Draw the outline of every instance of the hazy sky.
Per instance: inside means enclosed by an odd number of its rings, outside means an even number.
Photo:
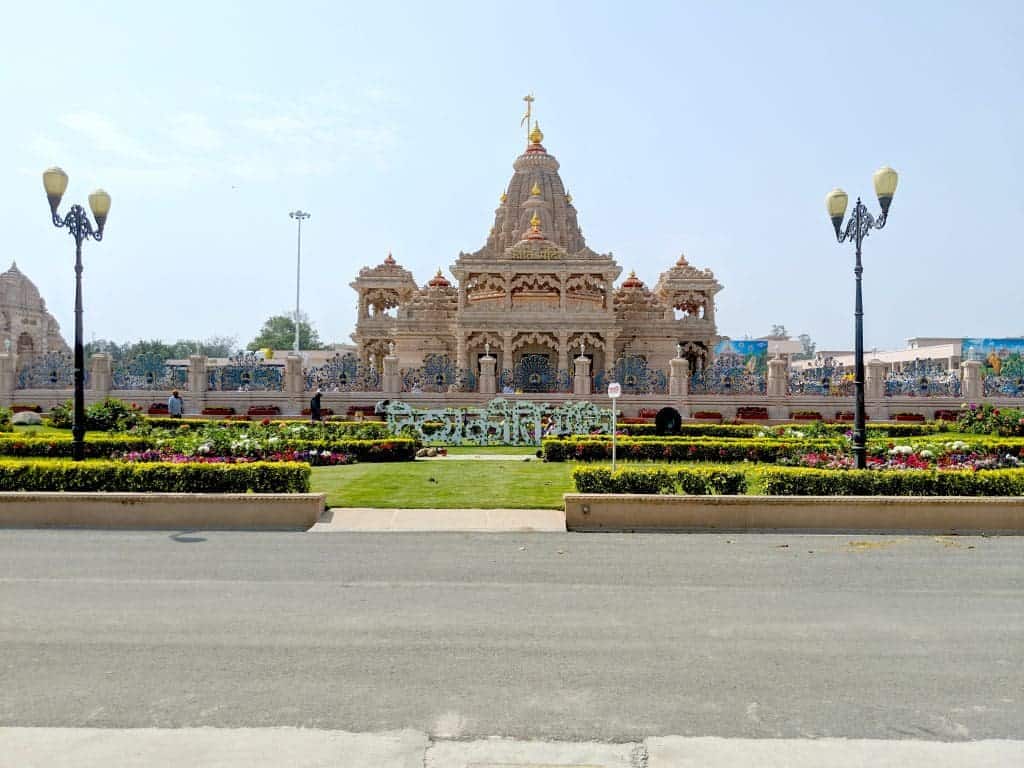
[[[812,335],[822,349],[852,346],[853,249],[835,243],[822,198],[835,185],[874,201],[870,174],[885,163],[902,174],[888,225],[865,242],[866,345],[887,348],[915,335],[1023,335],[1024,263],[1020,241],[1024,226],[1024,6],[1020,2],[746,3],[464,3],[113,3],[8,3],[0,40],[2,210],[5,254],[36,282],[70,342],[73,332],[73,245],[51,225],[40,179],[42,169],[59,163],[71,177],[64,207],[102,185],[114,198],[105,240],[85,245],[85,336],[125,340],[231,334],[248,343],[265,318],[295,304],[295,226],[287,211],[300,207],[313,213],[303,230],[303,306],[325,340],[349,341],[357,299],[349,284],[361,266],[378,264],[389,251],[422,282],[483,243],[515,157],[524,149],[521,96],[532,90],[547,149],[559,159],[589,244],[650,284],[683,252],[725,284],[718,298],[719,332],[737,337],[765,334],[774,322]]]

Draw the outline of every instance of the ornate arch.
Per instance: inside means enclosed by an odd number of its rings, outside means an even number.
[[[558,340],[550,333],[533,332],[520,334],[514,340],[512,346],[512,352],[516,351],[530,344],[534,344],[547,347],[557,352],[559,348]]]
[[[571,353],[579,348],[581,339],[584,342],[585,348],[591,350],[597,349],[606,350],[606,342],[599,336],[595,336],[588,332],[578,332],[569,337],[568,346]]]

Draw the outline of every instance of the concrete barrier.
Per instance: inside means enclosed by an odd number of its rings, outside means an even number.
[[[0,527],[58,527],[79,528],[245,530],[307,530],[316,523],[325,505],[325,494],[104,493],[26,492],[1,492],[0,497]]]
[[[782,529],[823,532],[846,531],[959,533],[975,532],[1024,534],[1024,497],[862,497],[684,496],[628,494],[565,494],[566,527],[570,530],[680,530],[729,531]]]

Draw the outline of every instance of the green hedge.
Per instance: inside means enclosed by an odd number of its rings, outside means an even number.
[[[307,419],[286,419],[270,418],[271,424],[296,424],[307,425],[328,437],[350,437],[360,439],[384,439],[392,436],[384,422],[363,422],[347,421],[312,423]],[[194,418],[174,419],[164,416],[148,416],[143,421],[155,428],[178,430],[185,424],[190,428],[201,428],[214,423],[221,427],[244,430],[261,425],[262,419],[254,417],[251,421],[232,421],[217,419],[208,419]]]
[[[0,456],[23,457],[44,457],[69,458],[71,454],[72,436],[68,435],[32,436],[16,436],[0,435]],[[152,440],[147,437],[123,435],[110,435],[103,433],[95,433],[86,435],[85,452],[86,458],[110,458],[112,454],[146,450],[152,447]]]
[[[75,492],[98,491],[126,492],[229,493],[290,493],[309,492],[311,471],[308,465],[299,463],[259,462],[244,464],[214,464],[128,463],[102,460],[81,462],[63,461],[24,461],[2,460],[0,464],[0,491],[58,491]]]
[[[661,469],[645,469],[625,468],[612,473],[610,469],[601,467],[578,467],[572,472],[577,491],[581,493],[629,493],[670,494],[680,492],[692,495],[744,494],[747,489],[747,477],[743,470],[733,469],[689,467],[677,470]]]
[[[384,440],[333,439],[329,440],[281,440],[280,450],[325,450],[335,453],[345,453],[362,462],[413,461],[418,446],[415,440],[407,438],[389,438]],[[0,435],[0,456],[67,458],[71,456],[72,437],[68,435],[17,437]],[[86,458],[109,458],[114,455],[156,449],[156,439],[152,437],[127,435],[98,434],[87,434],[85,445]]]
[[[727,462],[748,461],[773,463],[782,458],[791,458],[808,452],[835,450],[841,446],[840,440],[773,439],[761,438],[748,439],[680,438],[641,438],[624,438],[617,441],[617,457],[623,460],[646,461],[704,461]],[[542,444],[543,458],[548,461],[605,461],[611,458],[612,445],[609,439],[581,437],[564,439],[545,439]]]
[[[880,495],[903,496],[1024,496],[1024,470],[944,471],[904,470],[828,470],[805,468],[767,468],[761,472],[766,495],[823,496],[871,496]]]

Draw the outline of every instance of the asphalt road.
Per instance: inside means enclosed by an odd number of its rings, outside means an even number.
[[[764,535],[170,533],[0,530],[0,726],[179,727],[296,726],[361,732],[411,728],[439,737],[629,741],[657,735],[794,738],[825,737],[946,740],[1024,738],[1024,537],[967,538]]]

